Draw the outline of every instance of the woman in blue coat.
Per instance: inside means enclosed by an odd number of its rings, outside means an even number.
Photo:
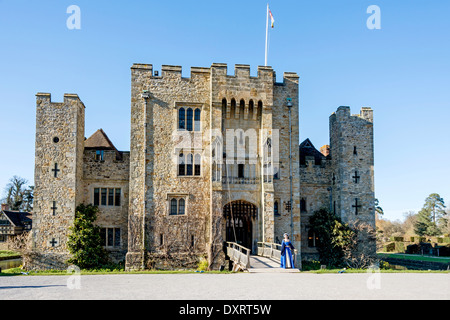
[[[284,240],[282,241],[281,254],[281,268],[294,268],[293,254],[293,250],[295,249],[291,242],[287,233],[285,233],[284,236]]]

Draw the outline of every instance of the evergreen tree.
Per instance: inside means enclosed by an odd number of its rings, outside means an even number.
[[[441,198],[439,194],[433,193],[428,196],[425,200],[425,203],[422,209],[419,211],[415,225],[415,233],[420,236],[428,235],[429,236],[434,236],[441,235],[443,230],[441,230],[443,224],[445,224],[446,220],[445,204],[443,198]]]
[[[90,269],[102,267],[108,262],[107,253],[102,244],[102,240],[100,234],[100,228],[93,224],[97,217],[98,207],[91,205],[79,205],[76,210],[74,225],[70,229],[71,233],[68,239],[68,247],[69,251],[72,255],[72,257],[68,262],[77,266],[83,269]]]
[[[352,232],[348,225],[342,223],[340,218],[333,213],[326,209],[321,209],[313,213],[313,215],[309,220],[311,228],[318,240],[317,246],[320,262],[333,267],[341,267],[344,263],[344,253],[343,248],[349,244],[349,241],[352,235]]]

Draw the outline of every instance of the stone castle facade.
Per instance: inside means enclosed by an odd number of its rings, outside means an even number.
[[[214,64],[209,68],[192,67],[190,78],[183,78],[180,66],[162,66],[160,76],[151,65],[136,64],[131,67],[131,140],[129,153],[117,150],[102,129],[85,139],[85,106],[77,95],[66,94],[62,103],[52,103],[50,93],[37,93],[35,188],[33,231],[33,255],[27,266],[32,269],[63,268],[68,257],[67,236],[74,219],[76,206],[83,203],[97,205],[100,210],[97,223],[101,228],[105,246],[114,261],[125,261],[126,269],[192,267],[202,255],[207,258],[212,269],[225,265],[224,242],[237,242],[256,253],[258,242],[279,242],[287,231],[298,251],[297,260],[316,258],[315,237],[309,230],[308,219],[315,210],[326,207],[340,215],[345,222],[360,220],[375,224],[374,191],[373,115],[371,108],[362,108],[360,115],[351,115],[349,107],[340,107],[330,118],[330,144],[318,151],[309,140],[299,143],[299,76],[294,73],[284,73],[283,83],[277,83],[274,70],[269,67],[258,67],[257,77],[250,76],[249,65],[236,65],[234,76],[227,75],[227,64]]]

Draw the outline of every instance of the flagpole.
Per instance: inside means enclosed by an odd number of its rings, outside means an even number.
[[[268,39],[269,21],[269,4],[267,4],[267,10],[266,27],[266,33],[265,50],[265,66],[267,66],[268,60]]]

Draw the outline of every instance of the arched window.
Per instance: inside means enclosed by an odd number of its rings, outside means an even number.
[[[183,153],[180,153],[178,159],[178,175],[180,176],[184,176],[186,175],[185,162],[185,157]]]
[[[303,212],[307,212],[306,200],[303,197],[300,201],[300,211]]]
[[[175,198],[171,200],[170,207],[170,215],[177,215],[177,201]]]
[[[245,102],[242,98],[242,100],[240,100],[240,117],[242,118],[244,117],[245,107]]]
[[[254,108],[254,104],[253,100],[250,100],[249,103],[249,110],[248,115],[250,120],[251,119],[253,118]]]
[[[193,111],[190,107],[189,109],[187,109],[186,123],[186,127],[187,131],[193,131]]]
[[[200,131],[201,117],[201,111],[198,107],[197,109],[195,109],[194,119],[194,123],[195,127],[194,130],[196,131]]]
[[[236,102],[234,98],[231,101],[231,106],[230,117],[233,118],[235,117],[236,109]]]
[[[186,167],[186,175],[188,176],[192,176],[193,174],[193,156],[192,154],[188,154],[187,156]]]
[[[262,101],[258,101],[258,107],[257,114],[259,121],[262,117],[262,113],[263,107]]]
[[[184,215],[185,213],[185,200],[183,199],[179,199],[178,204],[178,215]]]
[[[186,129],[185,124],[185,110],[184,108],[180,108],[178,113],[179,115],[179,120],[178,118],[179,122],[178,129],[184,129],[182,130]]]
[[[280,215],[279,210],[279,206],[278,201],[275,201],[274,204],[274,214],[275,216],[279,216]]]
[[[196,153],[194,161],[195,159],[194,175],[196,176],[200,176],[201,174],[201,158],[200,154],[197,154]]]

